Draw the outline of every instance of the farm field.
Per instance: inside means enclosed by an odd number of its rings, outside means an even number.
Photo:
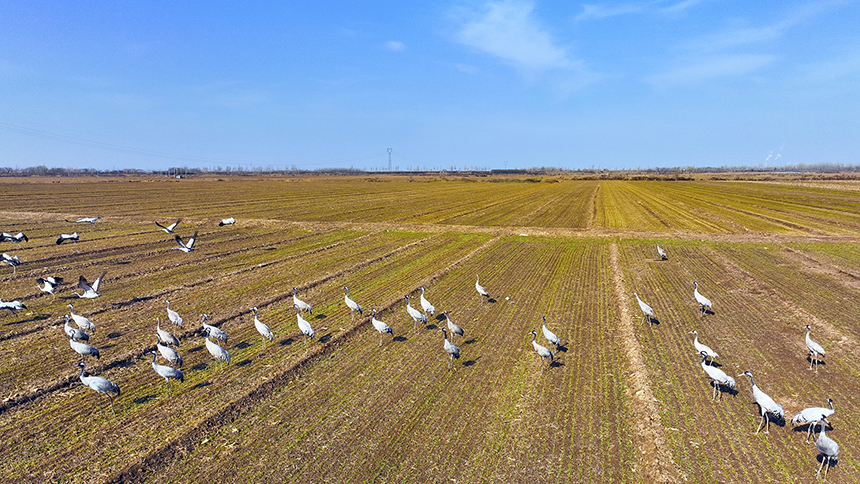
[[[807,426],[790,424],[792,414],[832,398],[836,410],[826,434],[841,444],[838,464],[828,472],[829,482],[858,482],[857,452],[860,393],[860,325],[860,204],[856,184],[713,181],[654,181],[356,176],[352,177],[205,177],[185,179],[122,177],[0,179],[0,231],[27,234],[29,242],[0,242],[0,251],[20,257],[19,267],[0,266],[0,300],[20,300],[27,309],[0,314],[0,482],[564,482],[816,482],[817,452],[805,439]],[[62,326],[70,305],[97,326],[88,343],[100,349],[101,359],[87,358],[87,374],[109,378],[122,389],[111,408],[78,379],[80,356],[71,349]],[[151,368],[156,321],[180,338],[185,381],[167,384]],[[692,344],[692,332],[721,355],[715,360],[738,384],[717,402]],[[745,369],[763,390],[785,407],[785,420],[756,435],[759,417]],[[230,364],[217,364],[205,348],[201,314],[229,334]],[[541,317],[563,342],[550,366],[533,351],[529,332],[536,329],[538,343],[551,347],[541,333]],[[292,307],[292,289],[313,306],[314,339],[305,342]],[[443,347],[444,310],[466,333],[453,339],[462,352],[451,368]],[[416,327],[406,310],[406,294],[417,308],[422,286],[437,313]],[[817,373],[811,370],[804,341],[806,324],[827,352]],[[91,281],[104,272],[100,298],[80,299],[72,293],[80,274]],[[193,252],[185,253],[153,222],[170,223],[182,218],[175,231],[185,239],[198,232]],[[52,275],[66,279],[55,295],[39,291],[35,279]],[[714,303],[713,312],[702,316],[693,295],[693,280]],[[253,325],[253,306],[275,335],[265,344]],[[381,339],[370,323],[370,308],[395,331]],[[654,308],[658,322],[644,323],[633,291]],[[365,312],[352,315],[343,300],[345,286]],[[182,328],[167,321],[167,301],[185,319]],[[474,289],[476,273],[491,296],[482,300]],[[58,234],[75,232],[81,240],[57,245]],[[65,220],[101,215],[96,224],[72,224]],[[656,242],[668,251],[668,260],[658,260]],[[235,217],[236,225],[217,225],[225,217]]]

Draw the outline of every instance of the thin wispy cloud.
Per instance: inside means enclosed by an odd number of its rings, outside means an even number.
[[[529,1],[504,0],[487,2],[478,12],[470,12],[458,30],[456,40],[461,43],[498,58],[518,68],[533,71],[540,71],[570,67],[572,63],[565,49],[554,42],[550,34],[533,14],[534,4]]]
[[[746,55],[731,55],[712,57],[705,59],[650,76],[645,79],[649,83],[657,85],[670,85],[685,84],[704,81],[717,78],[742,76],[750,74],[776,61],[777,56],[767,55],[748,54]]]
[[[395,52],[399,52],[405,50],[406,46],[403,42],[397,41],[391,40],[393,41],[388,41],[384,44],[386,49]]]
[[[573,19],[576,21],[591,19],[599,19],[617,16],[637,13],[641,13],[645,11],[645,5],[639,4],[617,5],[609,6],[593,4],[593,5],[583,5],[583,12]]]

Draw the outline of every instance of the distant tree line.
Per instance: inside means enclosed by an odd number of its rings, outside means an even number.
[[[744,173],[860,173],[860,164],[826,163],[810,164],[800,163],[774,166],[747,166],[695,167],[691,166],[625,169],[571,169],[556,167],[537,167],[510,169],[491,169],[481,170],[475,169],[428,171],[374,171],[374,173],[443,175],[450,174],[465,176],[509,175],[549,175],[572,174],[615,178],[628,176],[634,173],[679,179],[695,174]],[[182,177],[205,174],[226,175],[289,174],[293,175],[300,174],[353,175],[371,173],[371,171],[352,167],[346,168],[323,168],[312,170],[300,169],[294,165],[289,168],[276,168],[272,166],[252,166],[248,168],[241,166],[222,166],[198,168],[184,167],[172,167],[166,170],[147,170],[128,168],[117,170],[106,170],[48,167],[44,165],[22,168],[0,167],[0,176],[53,176],[62,177],[96,175],[140,175],[144,174]]]

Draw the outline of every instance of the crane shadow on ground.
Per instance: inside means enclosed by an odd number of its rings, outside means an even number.
[[[465,345],[469,345],[473,344],[477,342],[477,339],[473,337],[473,338],[470,339],[463,342],[462,344]]]
[[[332,334],[330,333],[326,333],[326,334],[322,336],[318,339],[319,343],[325,344],[325,343],[329,342],[332,338]]]
[[[792,432],[807,434],[809,431],[810,427],[813,427],[813,438],[817,438],[817,434],[819,433],[820,423],[816,422],[817,423],[806,423],[800,424],[792,428]],[[828,432],[832,431],[833,429],[832,425],[826,423],[825,430]]]
[[[207,381],[203,381],[191,387],[191,389],[200,389],[208,386],[211,385],[211,382]]]
[[[206,363],[202,362],[198,363],[191,367],[191,369],[198,371],[200,371],[204,370],[210,366]]]
[[[557,368],[565,366],[565,364],[564,363],[557,360],[553,360],[549,365],[549,368]]]
[[[478,361],[481,357],[479,356],[472,359],[463,362],[462,366],[466,367],[470,367],[476,365]]]
[[[730,395],[734,397],[738,395],[739,394],[738,390],[729,387],[721,384],[717,384],[717,389],[720,394],[725,393]],[[712,388],[715,383],[712,381],[712,383],[711,381]],[[718,398],[720,398],[719,395]]]
[[[189,349],[186,351],[189,353],[193,353],[201,351],[203,348],[202,344],[201,346],[197,346]]]
[[[404,337],[406,336],[398,335],[399,336],[394,336],[391,341],[404,342],[408,341],[408,338]]]
[[[325,314],[316,314],[318,315],[314,315],[312,319],[315,320],[322,320],[327,319],[328,316]]]
[[[245,341],[242,341],[233,346],[235,347],[233,348],[240,349],[245,349],[250,347],[251,345]]]
[[[715,313],[714,311],[710,309],[706,309],[702,315],[702,317],[709,315],[715,315]],[[701,314],[701,311],[700,312]]]
[[[561,352],[565,353],[568,352],[568,348],[564,345],[563,344],[557,346],[556,349],[557,352]]]
[[[112,304],[112,308],[121,308],[133,305],[142,302],[150,301],[156,298],[153,296],[145,296],[143,297],[136,297],[126,301],[117,302]]]
[[[28,319],[24,319],[17,321],[6,323],[3,325],[8,326],[12,326],[28,322],[43,321],[51,318],[50,316],[44,315],[39,315]]]
[[[830,461],[829,467],[832,468],[837,466],[840,459],[836,458],[832,458]],[[819,453],[816,457],[816,462],[820,463],[819,464],[819,466],[824,459],[824,458],[823,454]]]
[[[806,361],[810,363],[810,365],[812,365],[814,361],[816,365],[819,366],[826,365],[826,361],[818,359],[813,360],[813,358],[809,355],[807,355]]]
[[[138,405],[147,403],[156,399],[158,395],[152,394],[134,399],[132,403],[138,404]]]
[[[115,331],[106,335],[107,338],[112,339],[120,337],[124,334],[123,333]]]
[[[435,325],[437,324],[430,323],[425,326],[425,329],[430,330],[440,329],[439,328],[439,326]]]
[[[251,361],[250,359],[245,359],[235,364],[235,366],[239,367],[243,367],[248,365],[252,362]]]
[[[649,318],[649,321],[648,321],[650,325],[654,325],[659,326],[661,323],[659,319],[655,318]]]
[[[278,344],[282,346],[287,346],[291,345],[296,341],[292,338],[287,337],[289,338],[282,339],[278,341]]]

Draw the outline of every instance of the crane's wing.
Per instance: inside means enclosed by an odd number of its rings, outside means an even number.
[[[176,226],[180,223],[182,219],[180,217],[180,219],[168,226],[167,228],[171,230],[175,229]]]
[[[81,290],[85,292],[93,290],[92,286],[91,286],[83,275],[82,274],[79,278],[78,286]]]
[[[92,285],[92,288],[97,294],[99,290],[99,287],[102,281],[104,276],[106,275],[106,271],[105,271],[94,281]]]
[[[176,241],[181,248],[188,248],[182,240],[180,236],[178,234],[174,234],[175,238]]]
[[[189,239],[186,245],[187,249],[191,249],[196,241],[196,238],[199,232],[195,231],[194,235]]]

